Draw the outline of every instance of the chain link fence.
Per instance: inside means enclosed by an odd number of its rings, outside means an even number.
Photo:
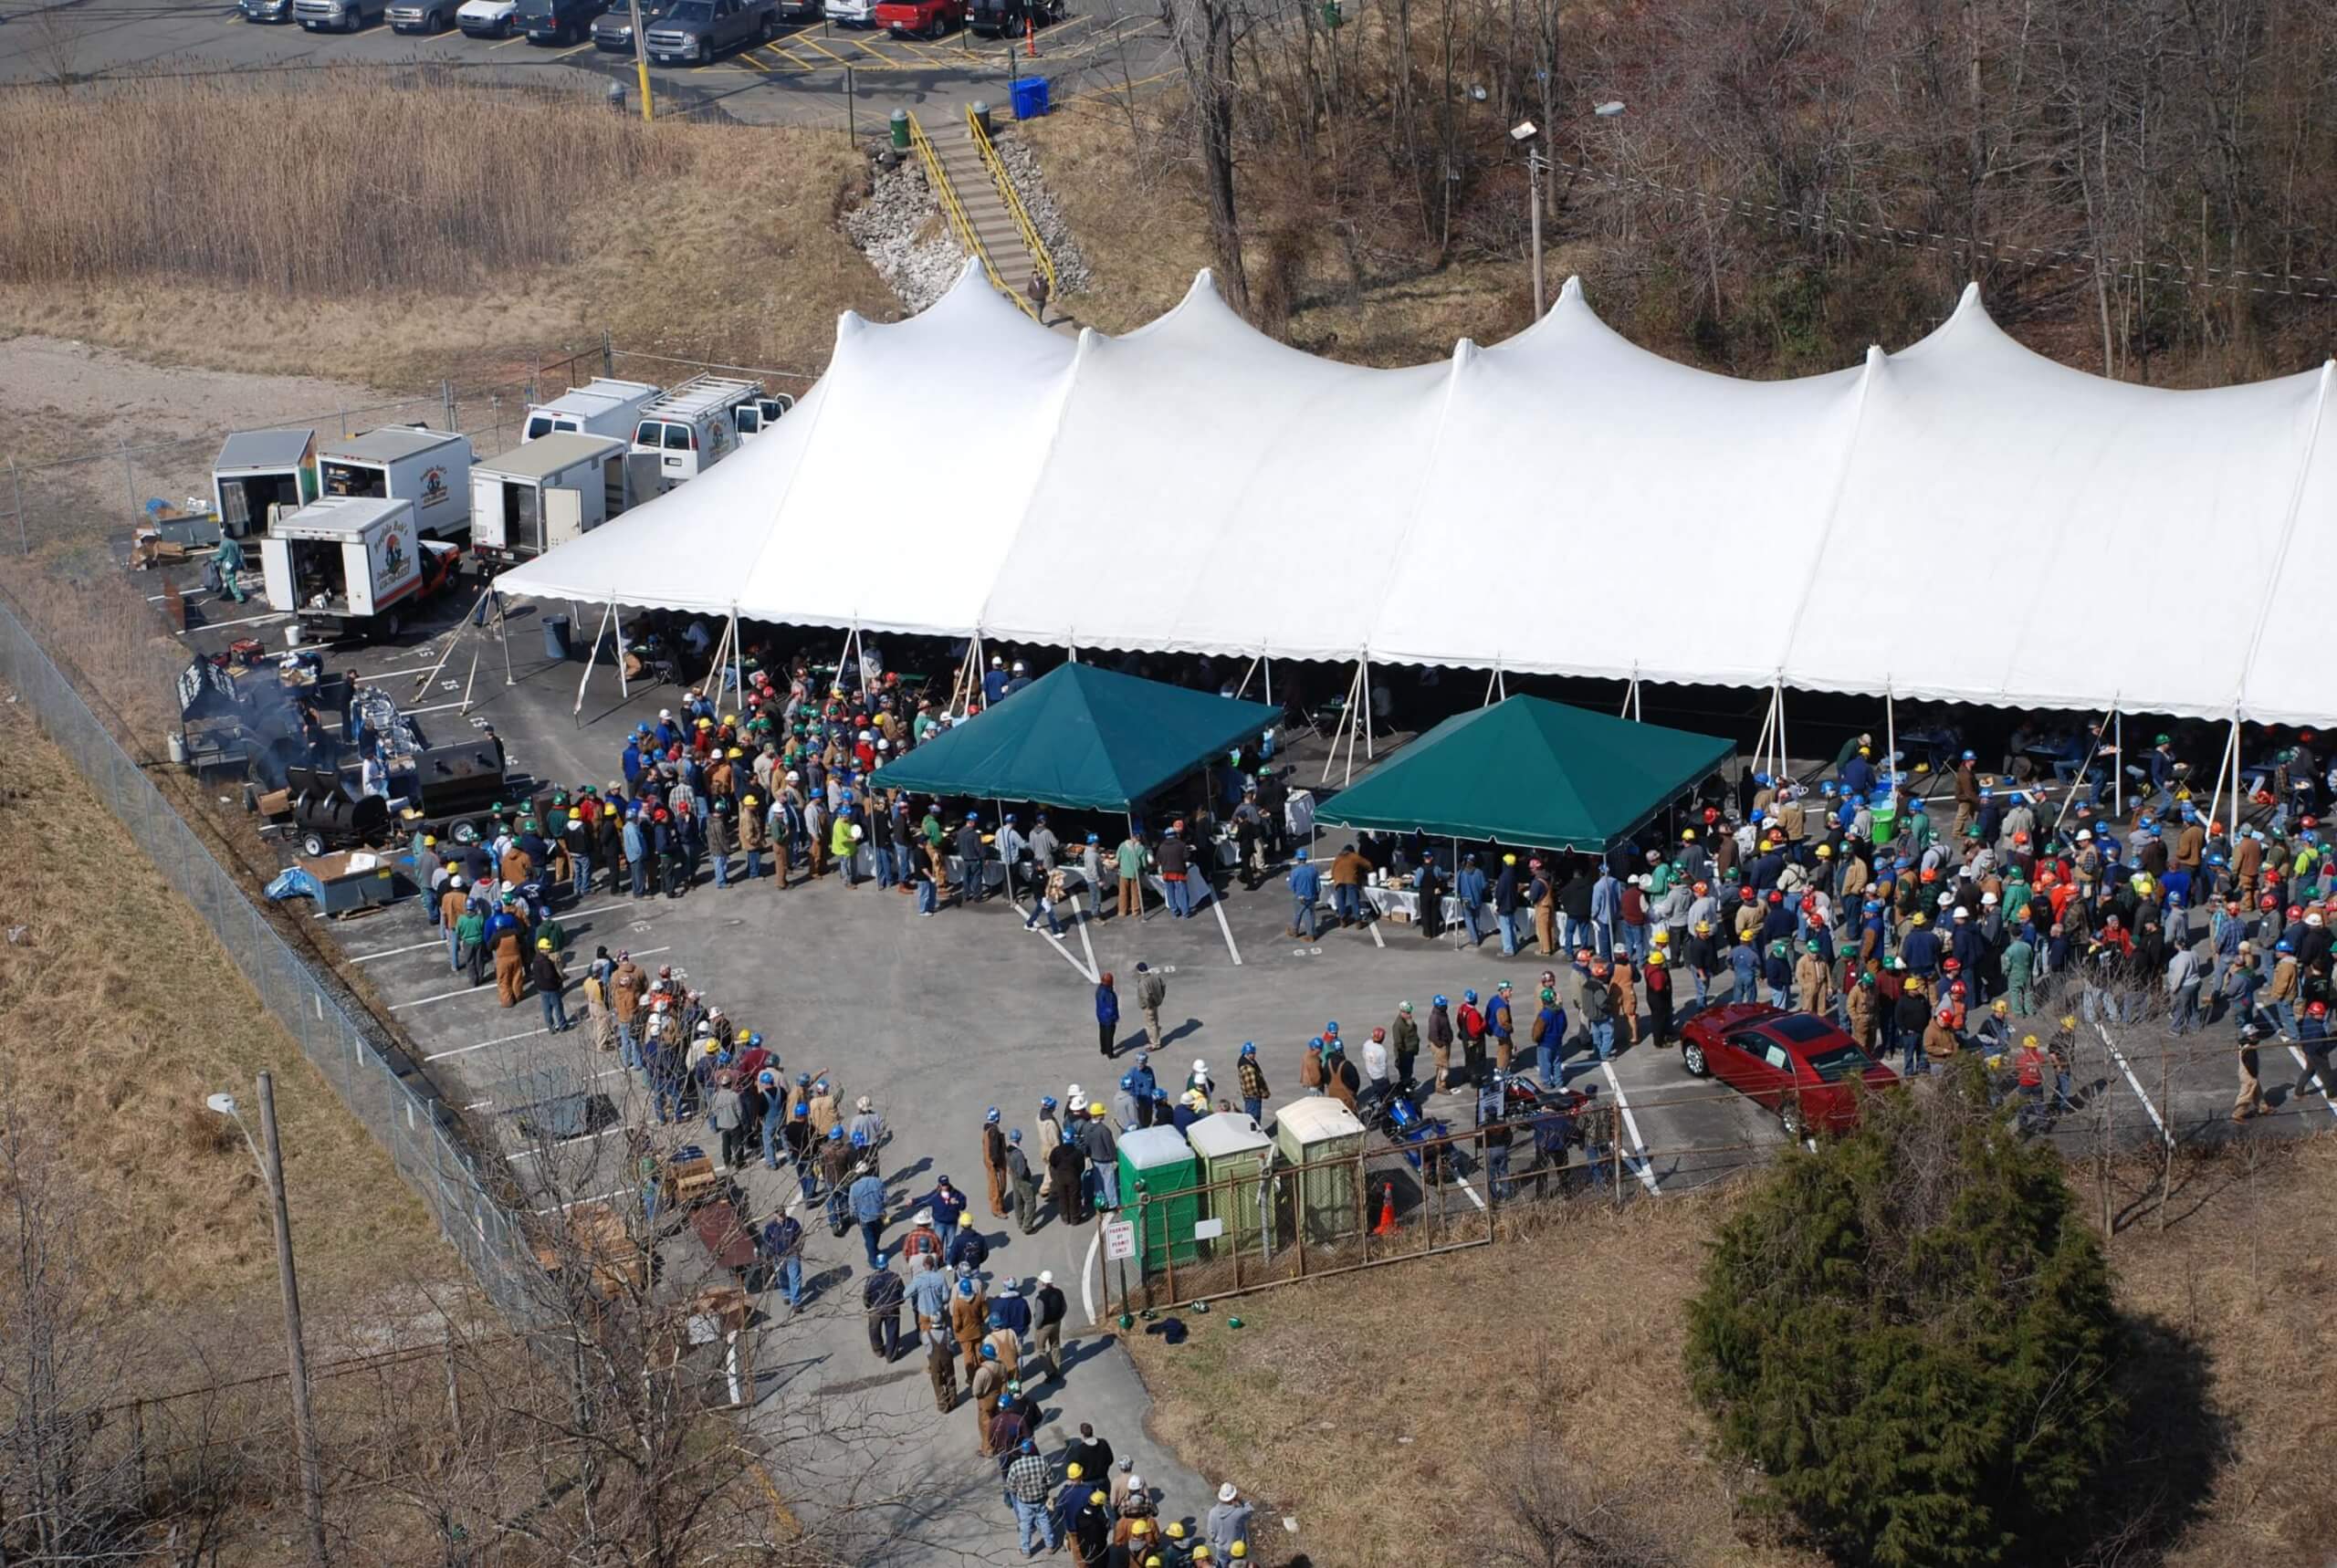
[[[111,734],[11,608],[0,603],[0,672],[172,885],[197,910],[268,1009],[354,1114],[391,1155],[402,1177],[420,1196],[497,1308],[517,1322],[527,1322],[542,1296],[540,1268],[518,1220],[490,1193],[453,1130],[455,1113],[398,1049],[366,1026],[286,943]]]

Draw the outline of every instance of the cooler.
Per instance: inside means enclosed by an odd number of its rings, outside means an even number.
[[[1022,77],[1013,81],[1010,89],[1012,111],[1015,119],[1020,120],[1044,117],[1050,110],[1050,88],[1047,78],[1037,77]]]
[[[1211,1256],[1232,1252],[1257,1239],[1261,1231],[1260,1190],[1263,1176],[1273,1156],[1273,1142],[1244,1112],[1219,1113],[1195,1121],[1188,1129],[1187,1137],[1199,1161],[1204,1217],[1223,1221],[1222,1239],[1200,1243],[1201,1253]]]
[[[1170,1126],[1157,1126],[1128,1131],[1119,1140],[1117,1159],[1123,1218],[1139,1220],[1141,1260],[1147,1272],[1171,1264],[1189,1264],[1198,1257],[1193,1233],[1200,1205],[1199,1163],[1185,1138]],[[1142,1181],[1147,1202],[1139,1207],[1137,1199],[1137,1183]]]
[[[1357,1195],[1358,1166],[1365,1135],[1363,1125],[1340,1102],[1326,1095],[1298,1099],[1277,1113],[1275,1144],[1282,1160],[1293,1166],[1332,1163],[1301,1174],[1294,1182],[1296,1219],[1308,1240],[1323,1241],[1354,1234],[1360,1227]]]

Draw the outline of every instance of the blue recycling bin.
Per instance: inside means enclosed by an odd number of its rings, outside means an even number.
[[[1029,120],[1044,116],[1051,110],[1050,85],[1046,78],[1036,77],[1025,77],[1015,79],[1011,89],[1012,112],[1017,120]]]

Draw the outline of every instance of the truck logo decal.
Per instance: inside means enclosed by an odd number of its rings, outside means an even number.
[[[405,544],[399,528],[393,526],[382,538],[380,576],[386,582],[403,575],[407,563]]]
[[[420,505],[425,509],[445,501],[450,494],[445,480],[445,473],[443,467],[432,467],[423,472]]]

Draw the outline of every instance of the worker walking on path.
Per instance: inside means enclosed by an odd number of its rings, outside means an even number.
[[[1146,1021],[1148,1046],[1157,1049],[1164,1043],[1160,1011],[1166,994],[1166,981],[1159,972],[1151,969],[1147,962],[1139,961],[1136,967],[1138,1005]]]

